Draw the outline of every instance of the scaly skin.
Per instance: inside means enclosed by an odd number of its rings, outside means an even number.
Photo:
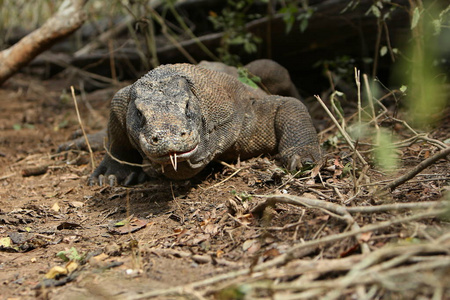
[[[90,184],[103,183],[128,185],[145,180],[147,175],[154,176],[163,175],[171,179],[179,180],[192,178],[214,159],[229,160],[240,158],[244,159],[262,154],[277,154],[282,163],[290,169],[299,169],[304,162],[314,162],[320,160],[321,153],[316,133],[306,107],[298,99],[267,94],[259,89],[254,89],[242,83],[234,77],[221,72],[187,64],[163,65],[151,71],[133,84],[120,90],[112,100],[110,118],[108,126],[108,146],[110,155],[106,154],[102,162],[90,177]],[[147,162],[148,168],[143,168],[121,163],[116,160],[138,164]],[[292,84],[289,79],[288,90]]]

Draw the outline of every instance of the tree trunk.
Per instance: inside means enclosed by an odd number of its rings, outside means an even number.
[[[88,0],[65,0],[61,5],[56,13],[39,28],[23,38],[13,46],[0,52],[0,85],[38,55],[53,45],[58,41],[69,35],[79,28],[86,21],[86,15],[82,8]]]

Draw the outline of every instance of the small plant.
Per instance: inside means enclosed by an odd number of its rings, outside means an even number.
[[[257,14],[247,14],[248,10],[252,7],[254,0],[227,0],[227,6],[222,11],[220,15],[214,12],[210,12],[209,20],[211,21],[215,29],[223,31],[223,36],[221,41],[221,45],[217,50],[219,54],[219,58],[225,63],[229,65],[238,65],[240,60],[239,56],[232,53],[232,47],[234,46],[242,49],[249,54],[257,52],[257,45],[262,42],[260,38],[247,31],[245,26],[247,22],[256,18],[261,17]]]
[[[301,5],[302,11],[296,1],[292,1],[285,6],[280,9],[279,13],[283,14],[283,19],[286,25],[286,33],[290,33],[296,21],[300,21],[299,29],[302,33],[308,28],[310,18],[314,15],[314,9],[308,6],[308,0],[302,0]]]
[[[245,192],[241,192],[239,193],[235,190],[233,190],[229,192],[242,202],[250,201],[252,198],[252,196]]]
[[[68,250],[59,252],[55,255],[64,261],[66,262],[73,261],[80,262],[86,256],[83,254],[78,253],[78,252],[75,247],[73,247]]]
[[[240,67],[238,69],[238,78],[241,82],[250,86],[253,88],[257,89],[258,87],[258,83],[261,83],[261,78],[250,73],[246,68]]]

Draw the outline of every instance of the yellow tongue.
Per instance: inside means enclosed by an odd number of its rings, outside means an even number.
[[[176,172],[177,170],[177,155],[175,152],[172,156],[172,154],[169,154],[170,160],[173,167]]]

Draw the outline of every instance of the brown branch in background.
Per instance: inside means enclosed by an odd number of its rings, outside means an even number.
[[[183,47],[169,32],[168,27],[166,24],[164,19],[152,8],[149,9],[149,10],[152,16],[161,27],[162,28],[161,30],[163,34],[185,57],[189,62],[193,64],[197,64],[198,63]]]
[[[398,178],[382,188],[381,191],[389,190],[392,191],[397,187],[412,178],[420,172],[434,163],[438,160],[444,158],[446,158],[449,154],[450,156],[450,147],[447,148],[443,150],[442,150],[434,155],[423,161],[419,164],[410,170],[409,172]]]
[[[387,45],[390,55],[392,63],[393,62],[397,61],[395,59],[394,51],[391,45],[389,31],[388,27],[385,21],[383,21],[383,27],[385,31]]]
[[[82,26],[86,19],[86,15],[83,9],[83,7],[87,0],[65,0],[61,5],[56,13],[39,28],[23,38],[13,46],[0,52],[0,85],[13,75],[37,56],[60,40],[68,36]]]
[[[128,25],[134,21],[134,17],[128,15],[116,25],[110,29],[100,34],[96,39],[82,47],[82,48],[78,50],[74,53],[74,57],[80,57],[86,55],[90,53],[94,50],[104,45],[105,45],[117,35],[126,29]]]
[[[374,57],[372,73],[372,78],[376,78],[375,77],[377,73],[379,56],[380,45],[381,41],[382,29],[381,22],[383,22],[381,18],[378,18],[377,23],[377,35],[374,52]]]

